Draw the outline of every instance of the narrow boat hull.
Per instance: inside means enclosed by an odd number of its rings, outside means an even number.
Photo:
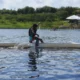
[[[80,48],[80,44],[76,43],[40,43],[38,47],[43,48]],[[23,45],[19,45],[18,48],[22,48],[25,49],[36,45],[28,44],[21,44]]]
[[[79,50],[80,46],[80,43],[40,43],[38,47],[41,48],[78,48]],[[11,43],[0,43],[0,47],[6,48],[11,47],[17,48],[20,49],[26,49],[31,47],[35,47],[35,44],[25,44]]]

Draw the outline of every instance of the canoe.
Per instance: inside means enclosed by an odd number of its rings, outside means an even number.
[[[41,48],[80,48],[80,43],[40,43],[38,47]],[[35,46],[35,44],[22,44],[17,46],[19,47],[17,48],[21,48],[24,49],[29,48]]]
[[[0,43],[0,47],[5,48],[13,47],[19,45],[16,43]]]
[[[41,48],[74,48],[75,50],[75,48],[79,49],[80,47],[80,43],[40,43],[38,47]],[[31,47],[35,47],[35,44],[31,44],[30,42],[30,44],[24,43],[25,44],[21,43],[23,44],[15,43],[0,43],[0,47],[7,48],[11,47],[19,49],[26,49]]]

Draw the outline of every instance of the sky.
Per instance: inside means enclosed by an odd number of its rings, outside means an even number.
[[[35,9],[41,7],[45,6],[49,6],[57,8],[70,6],[73,7],[79,7],[80,9],[80,0],[0,0],[0,9],[4,9],[3,8],[7,9],[11,9],[16,10],[20,8],[23,8],[27,6],[35,8]]]

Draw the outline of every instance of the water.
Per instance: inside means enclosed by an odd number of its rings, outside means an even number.
[[[33,53],[32,54],[31,49],[22,50],[14,49],[4,49],[0,48],[0,80],[80,80],[80,49],[63,49],[59,50],[53,49],[36,49],[37,51],[37,53]],[[64,43],[70,43],[68,42],[80,43],[80,38],[79,33],[80,35],[80,30],[78,29],[76,30],[59,30],[55,31],[49,30],[42,30],[37,32],[39,33],[41,38],[43,38],[44,42],[50,42],[55,43],[53,42],[59,43],[57,42]],[[28,30],[26,29],[1,29],[0,32],[0,40],[1,44],[3,41],[4,43],[7,42],[26,43],[28,43]]]

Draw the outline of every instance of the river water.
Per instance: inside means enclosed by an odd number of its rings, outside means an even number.
[[[30,49],[21,50],[15,49],[6,49],[0,48],[0,80],[80,80],[80,49],[63,49],[59,50],[53,49],[37,49],[38,52],[36,53],[32,53]],[[49,30],[39,30],[38,33],[39,33],[41,38],[43,39],[46,44],[46,42],[55,43],[80,43],[80,31],[79,29],[73,30],[55,30],[57,31]],[[0,29],[0,43],[4,43],[8,42],[13,43],[29,43],[28,40],[28,30],[26,29]]]

